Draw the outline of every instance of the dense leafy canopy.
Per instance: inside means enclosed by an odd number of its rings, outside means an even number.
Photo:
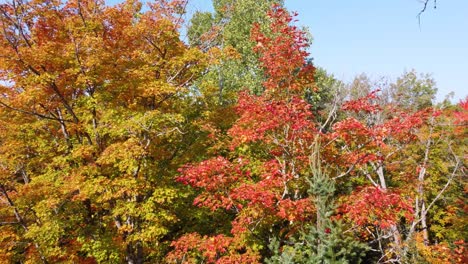
[[[146,4],[132,0],[110,7],[100,0],[10,0],[0,5],[0,263],[398,263],[466,263],[466,147],[467,141],[468,99],[457,104],[434,102],[435,83],[430,76],[407,72],[394,82],[375,84],[364,73],[348,85],[312,64],[308,33],[294,25],[294,16],[283,7],[282,1],[213,0],[214,12],[194,13],[187,30],[181,30],[186,0],[159,0]],[[186,32],[190,43],[183,42],[179,32]]]

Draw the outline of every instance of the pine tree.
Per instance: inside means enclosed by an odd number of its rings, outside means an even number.
[[[283,244],[286,244],[280,249],[280,242],[276,238],[271,241],[270,248],[274,255],[265,262],[272,264],[278,263],[361,263],[368,249],[366,245],[354,239],[351,232],[346,232],[343,224],[338,220],[333,219],[333,215],[335,211],[334,195],[335,193],[335,182],[322,170],[321,163],[318,153],[318,144],[316,144],[316,148],[311,157],[310,163],[312,175],[307,179],[310,186],[308,192],[316,207],[316,222],[307,224],[296,239],[293,238]]]

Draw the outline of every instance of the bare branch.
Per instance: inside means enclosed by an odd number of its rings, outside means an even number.
[[[431,0],[423,0],[423,7],[420,11],[417,16],[418,18],[418,22],[420,28],[420,24],[421,16],[427,9],[428,5]],[[433,0],[434,5],[433,8],[436,9],[437,7],[437,0]]]
[[[439,192],[437,195],[432,201],[427,208],[423,213],[426,214],[431,208],[437,200],[439,200],[442,195],[448,187],[452,181],[455,176],[457,171],[458,171],[460,165],[460,161],[457,157],[457,162],[449,178],[444,186]]]
[[[13,107],[1,101],[0,100],[0,105],[8,109],[22,113],[35,116],[40,118],[57,121],[60,122],[72,122],[72,120],[59,119],[54,116],[48,116],[35,112],[22,109]]]

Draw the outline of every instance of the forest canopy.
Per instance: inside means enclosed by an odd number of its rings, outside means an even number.
[[[309,32],[297,26],[295,16],[284,7],[283,1],[265,0],[213,0],[214,9],[209,12],[198,11],[184,22],[187,0],[124,1],[116,5],[107,5],[101,0],[9,0],[0,3],[0,263],[439,263],[467,263],[466,203],[468,188],[466,178],[468,98],[456,103],[435,101],[436,83],[432,76],[412,70],[404,72],[398,79],[379,84],[363,73],[348,84],[314,63]]]

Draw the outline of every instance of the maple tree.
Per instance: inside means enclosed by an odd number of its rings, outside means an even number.
[[[272,38],[264,35],[258,26],[254,27],[252,36],[260,45],[256,46],[267,78],[263,85],[265,90],[260,96],[246,92],[240,93],[237,109],[239,118],[228,132],[231,139],[227,146],[229,150],[227,157],[219,156],[196,164],[188,165],[181,170],[180,181],[201,189],[201,193],[194,201],[195,205],[208,207],[213,210],[222,209],[233,212],[235,216],[232,222],[231,234],[232,238],[229,244],[225,245],[224,252],[219,259],[205,259],[210,262],[218,261],[222,263],[248,257],[258,260],[272,232],[286,232],[291,226],[312,217],[313,205],[307,197],[303,197],[304,189],[304,178],[300,176],[300,171],[306,170],[307,158],[306,149],[300,146],[302,140],[313,141],[315,129],[312,122],[308,104],[301,97],[301,85],[313,85],[313,65],[305,64],[307,42],[303,32],[290,25],[292,18],[283,8],[276,6],[270,11]],[[186,245],[175,242],[176,249],[169,257],[181,259],[188,252],[179,250]],[[208,248],[197,248],[203,254]],[[184,241],[187,236],[183,236],[179,241]],[[280,56],[273,57],[275,52]],[[251,247],[255,250],[244,250]]]
[[[468,104],[466,98],[458,105],[434,104],[435,84],[429,76],[408,72],[392,84],[376,88],[364,74],[348,86],[314,65],[308,52],[310,45],[307,33],[296,26],[294,16],[278,2],[216,0],[214,13],[196,13],[187,32],[190,43],[183,43],[180,34],[186,0],[160,0],[146,4],[132,0],[110,7],[100,0],[11,0],[0,5],[0,213],[0,261],[7,263],[208,263],[390,263],[466,263],[466,166],[466,128]]]
[[[179,39],[178,27],[180,18],[179,10],[184,1],[158,1],[150,4],[144,12],[139,1],[130,1],[111,7],[98,0],[56,1],[49,0],[33,1],[14,0],[1,5],[1,22],[0,53],[9,55],[0,57],[1,97],[1,163],[2,168],[1,195],[2,203],[0,211],[2,220],[10,224],[0,226],[6,244],[11,245],[6,252],[11,260],[31,263],[84,262],[88,261],[142,263],[146,258],[159,259],[164,253],[164,241],[177,219],[172,203],[185,195],[176,188],[171,176],[176,171],[178,159],[183,157],[187,138],[182,137],[188,125],[185,119],[187,108],[184,98],[189,92],[189,85],[205,66],[206,60],[201,50],[190,48]]]
[[[302,32],[290,24],[293,18],[277,5],[270,14],[272,21],[270,35],[262,34],[258,27],[254,27],[252,35],[258,41],[254,49],[259,53],[266,78],[263,84],[264,91],[260,96],[244,92],[239,95],[238,108],[239,118],[228,132],[230,136],[229,153],[183,168],[179,180],[201,190],[200,194],[193,203],[198,206],[205,206],[214,210],[224,209],[235,213],[231,231],[234,241],[243,236],[243,241],[254,240],[261,255],[269,254],[266,249],[271,237],[294,236],[301,224],[319,221],[315,216],[317,205],[312,202],[314,196],[307,193],[307,181],[314,174],[310,170],[310,157],[314,139],[320,138],[322,162],[327,166],[327,175],[348,188],[339,189],[340,205],[336,216],[343,219],[352,229],[361,230],[356,235],[380,252],[378,256],[369,255],[368,260],[401,262],[405,259],[416,228],[424,233],[427,215],[431,208],[424,207],[424,203],[435,204],[447,188],[438,189],[435,196],[424,202],[426,195],[422,188],[426,181],[423,176],[413,177],[408,170],[420,168],[428,161],[419,155],[413,163],[400,168],[394,164],[404,164],[404,150],[411,147],[418,138],[418,132],[439,114],[427,108],[427,100],[415,109],[410,104],[400,100],[401,92],[395,95],[395,102],[382,104],[378,91],[370,91],[362,97],[344,102],[329,113],[329,118],[318,119],[312,115],[311,106],[303,99],[306,89],[317,90],[312,78],[313,68],[307,61],[305,49],[308,45]],[[458,155],[454,155],[455,163],[447,166],[449,181],[445,182],[448,187],[452,178],[462,172]],[[412,79],[415,94],[422,87],[427,90],[429,98],[434,94],[432,88],[417,80],[414,73],[410,73],[408,78]],[[409,94],[408,100],[419,97],[397,83],[396,87]],[[178,242],[173,244],[179,254],[171,255],[172,259],[186,256],[177,250],[181,246]],[[224,255],[231,256],[238,254],[239,248],[229,251],[227,246]],[[294,212],[281,206],[292,205]],[[413,179],[401,179],[402,173]],[[284,241],[279,240],[278,248],[282,247]],[[279,223],[283,216],[288,222]],[[332,118],[339,113],[343,118]],[[199,253],[208,249],[198,248]],[[191,251],[186,248],[185,254]]]

